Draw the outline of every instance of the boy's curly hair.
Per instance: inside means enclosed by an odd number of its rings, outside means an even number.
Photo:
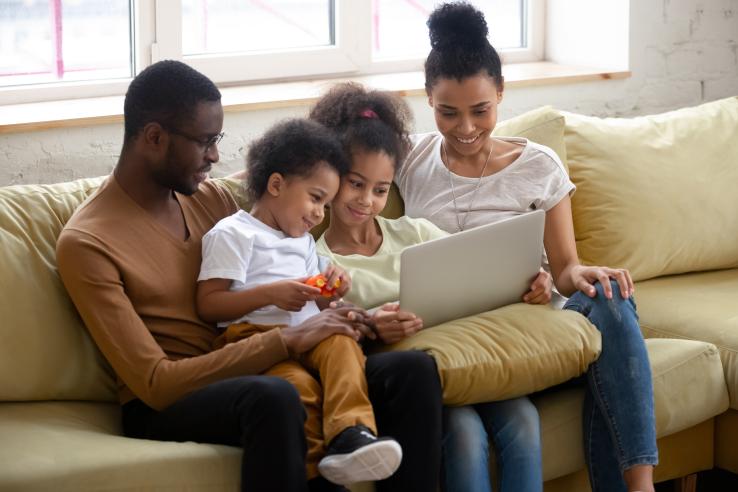
[[[375,90],[369,90],[357,83],[342,83],[334,86],[319,100],[309,113],[309,118],[322,124],[336,132],[339,136],[348,155],[354,152],[361,151],[376,152],[381,150],[393,159],[395,166],[403,160],[410,148],[409,125],[412,120],[411,112],[405,102],[399,97],[387,92]]]
[[[304,119],[288,119],[274,125],[261,137],[251,143],[246,159],[247,165],[246,192],[251,200],[258,200],[266,190],[269,177],[274,173],[279,173],[284,176],[309,176],[318,164],[324,163],[332,167],[341,177],[349,171],[349,164],[340,143],[333,132],[317,122]]]

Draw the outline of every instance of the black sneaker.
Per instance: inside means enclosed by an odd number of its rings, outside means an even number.
[[[382,480],[392,475],[399,467],[402,457],[402,449],[397,441],[389,437],[376,437],[366,426],[356,425],[345,429],[331,441],[326,452],[326,456],[318,463],[318,468],[322,476],[334,483],[348,485],[356,482]]]

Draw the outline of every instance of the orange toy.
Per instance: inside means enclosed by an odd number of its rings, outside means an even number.
[[[329,286],[327,279],[323,274],[319,274],[314,276],[307,279],[304,283],[308,285],[320,288],[322,296],[327,297],[332,297],[336,288],[340,287],[341,283],[340,279],[336,279],[333,286]]]

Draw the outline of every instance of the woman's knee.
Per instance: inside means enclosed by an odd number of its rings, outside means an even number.
[[[536,450],[540,448],[540,418],[536,408],[529,398],[522,397],[504,401],[485,403],[476,406],[481,418],[497,447],[501,449],[514,448],[521,450]]]
[[[471,459],[471,457],[487,456],[489,448],[488,435],[480,416],[473,406],[463,406],[461,407],[444,407],[443,420],[443,446],[445,455],[456,454]]]

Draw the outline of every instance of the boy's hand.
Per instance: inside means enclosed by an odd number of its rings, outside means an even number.
[[[338,281],[338,285],[333,294],[333,298],[340,298],[350,291],[351,284],[351,278],[346,270],[339,266],[330,264],[323,273],[327,280],[327,285],[334,286]]]
[[[320,289],[316,287],[310,286],[304,283],[307,278],[278,281],[270,284],[271,304],[287,311],[300,311],[308,301],[313,301],[320,296]]]

